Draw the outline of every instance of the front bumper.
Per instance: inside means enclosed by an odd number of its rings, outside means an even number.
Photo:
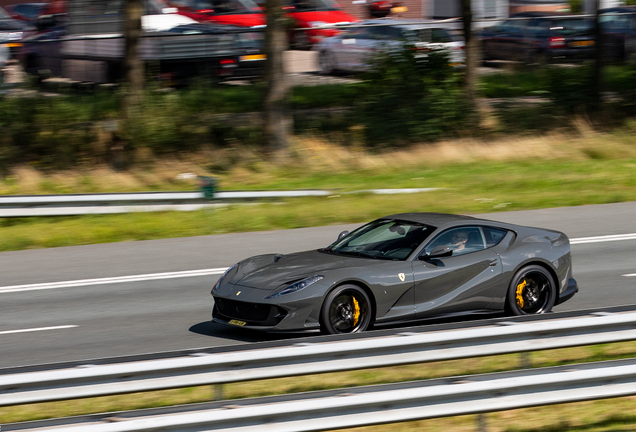
[[[555,305],[561,304],[568,300],[576,294],[579,290],[577,282],[573,277],[568,280],[568,284],[565,290],[561,292],[556,300]]]
[[[320,327],[319,316],[322,299],[321,295],[302,297],[290,298],[285,302],[270,302],[262,300],[262,290],[252,290],[241,287],[241,293],[245,300],[239,301],[229,296],[223,296],[213,295],[214,305],[212,312],[212,322],[256,330],[269,331],[290,331],[316,329]],[[260,296],[260,300],[255,297]]]

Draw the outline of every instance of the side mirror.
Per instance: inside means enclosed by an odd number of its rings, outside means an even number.
[[[426,255],[420,255],[418,260],[426,261],[432,259],[439,258],[448,257],[452,256],[453,252],[450,247],[443,245],[435,247],[431,253]]]
[[[343,231],[338,235],[337,241],[338,240],[340,240],[349,234],[349,231],[345,231],[347,230]]]

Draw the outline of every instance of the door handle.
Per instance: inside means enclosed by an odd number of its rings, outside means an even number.
[[[498,261],[498,259],[495,259],[491,261],[489,265],[489,266],[493,266],[497,265]]]

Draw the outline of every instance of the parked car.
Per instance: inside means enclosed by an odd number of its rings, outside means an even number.
[[[30,24],[34,24],[38,17],[43,14],[49,3],[22,3],[20,4],[10,5],[5,7],[6,11],[10,13],[13,18],[24,21]]]
[[[243,27],[264,27],[266,23],[265,15],[261,7],[256,4],[253,0],[168,0],[169,5],[178,9],[179,13],[200,22],[213,22]]]
[[[22,39],[27,26],[24,22],[15,19],[6,11],[0,7],[0,46],[3,46],[9,49],[10,56],[14,57],[21,44]]]
[[[293,20],[294,28],[289,34],[290,45],[298,49],[306,49],[326,38],[340,34],[342,30],[331,26],[344,25],[360,22],[356,17],[344,11],[341,5],[332,0],[285,0],[285,5],[284,7],[287,12],[287,16]],[[309,30],[295,30],[304,28]]]
[[[557,60],[564,60],[592,58],[595,52],[594,23],[592,19],[568,15],[561,15],[550,12],[528,12],[515,15],[499,24],[483,30],[481,34],[483,60],[508,60],[521,61],[526,63],[543,62],[551,62]]]
[[[465,60],[464,42],[452,33],[451,29],[445,28],[443,24],[434,22],[420,22],[398,19],[380,19],[366,21],[359,26],[351,28],[343,34],[325,39],[313,47],[318,53],[319,70],[325,74],[330,74],[336,71],[348,71],[353,72],[370,70],[372,63],[373,56],[382,51],[402,48],[405,44],[409,44],[423,56],[427,56],[431,50],[443,50],[448,52],[451,66],[460,66],[464,64]]]
[[[599,11],[599,21],[602,33],[602,49],[603,57],[607,60],[628,61],[632,59],[636,56],[636,6],[624,6],[604,9]]]

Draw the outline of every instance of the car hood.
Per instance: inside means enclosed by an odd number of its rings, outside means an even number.
[[[237,285],[266,290],[272,290],[282,286],[287,285],[311,276],[320,275],[326,276],[326,272],[337,269],[357,267],[369,264],[370,259],[358,258],[319,252],[315,250],[285,255],[263,255],[250,258],[240,262],[236,273],[229,282]]]
[[[308,25],[309,22],[323,22],[332,24],[337,23],[350,23],[359,21],[357,18],[343,11],[335,10],[337,11],[323,11],[301,12],[293,12],[289,14],[299,23],[303,23]]]
[[[242,27],[258,27],[266,25],[266,19],[264,14],[260,13],[253,13],[249,14],[244,14],[222,15],[213,15],[208,18],[210,22],[214,22],[224,24]]]
[[[27,25],[21,21],[9,19],[0,19],[0,31],[20,31],[24,29]]]

